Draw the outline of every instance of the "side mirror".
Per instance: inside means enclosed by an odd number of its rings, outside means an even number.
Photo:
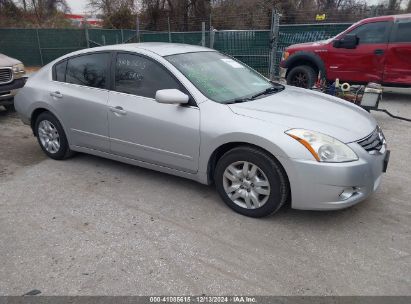
[[[155,95],[155,99],[158,103],[167,104],[187,104],[189,100],[189,96],[185,94],[179,90],[175,89],[165,89],[161,90],[158,90]]]
[[[333,43],[333,47],[336,48],[340,48],[340,40],[334,40]]]
[[[355,49],[359,42],[359,38],[355,35],[349,34],[347,34],[339,40],[335,40],[332,45],[336,48]]]

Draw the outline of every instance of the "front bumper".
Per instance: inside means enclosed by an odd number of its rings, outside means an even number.
[[[10,83],[2,85],[0,85],[0,105],[5,105],[14,103],[10,100],[16,95],[18,89],[22,88],[25,84],[27,78],[23,77],[21,78],[16,79]]]
[[[359,158],[357,161],[342,163],[323,163],[312,160],[303,160],[289,159],[286,170],[290,181],[292,201],[292,207],[296,209],[311,210],[333,210],[347,208],[360,202],[376,191],[380,184],[383,171],[387,161],[387,151],[381,154],[370,154],[366,151],[357,143],[352,143],[348,145],[355,151]]]

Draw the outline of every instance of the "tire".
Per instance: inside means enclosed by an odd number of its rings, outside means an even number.
[[[40,146],[46,155],[53,159],[58,160],[62,160],[67,158],[71,156],[73,152],[69,149],[69,145],[64,131],[59,121],[54,115],[49,112],[42,112],[37,118],[35,125],[35,133]]]
[[[291,69],[289,73],[287,75],[287,84],[298,87],[306,88],[307,89],[311,89],[317,80],[317,74],[313,68],[309,66],[303,65],[299,66],[297,66]]]
[[[235,148],[225,153],[219,160],[215,169],[214,179],[218,193],[226,204],[235,211],[243,215],[257,218],[267,216],[276,212],[287,201],[289,190],[288,180],[284,170],[278,162],[265,152],[253,147],[244,146]],[[246,175],[238,172],[243,170],[247,162],[248,171]],[[237,171],[233,174],[234,169]]]

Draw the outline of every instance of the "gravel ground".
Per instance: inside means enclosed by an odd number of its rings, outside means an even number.
[[[384,131],[392,151],[389,167],[378,192],[362,203],[346,210],[330,212],[300,211],[284,208],[276,215],[263,219],[252,219],[236,214],[224,205],[213,188],[176,177],[80,153],[67,161],[55,161],[45,157],[28,127],[23,125],[14,113],[0,112],[0,295],[20,295],[37,288],[44,295],[96,295],[205,294],[209,295],[232,294],[267,295],[411,295],[411,122],[396,120],[383,113],[373,113]],[[387,94],[381,106],[399,115],[411,118],[411,94]]]

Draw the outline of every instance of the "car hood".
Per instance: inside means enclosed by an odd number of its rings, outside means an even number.
[[[22,63],[19,60],[9,57],[3,54],[0,54],[0,67],[10,67],[16,64]]]
[[[327,44],[333,39],[326,39],[328,40],[324,40],[312,42],[301,43],[292,45],[288,47],[287,46],[287,50],[299,49],[301,48],[314,47],[322,46]]]
[[[376,121],[369,113],[357,106],[341,99],[321,93],[304,89],[287,86],[284,90],[278,93],[259,99],[242,103],[228,105],[232,111],[237,114],[265,121],[282,126],[286,129],[297,128],[305,129],[320,132],[331,136],[345,143],[356,141],[365,137],[371,133],[376,127]]]

